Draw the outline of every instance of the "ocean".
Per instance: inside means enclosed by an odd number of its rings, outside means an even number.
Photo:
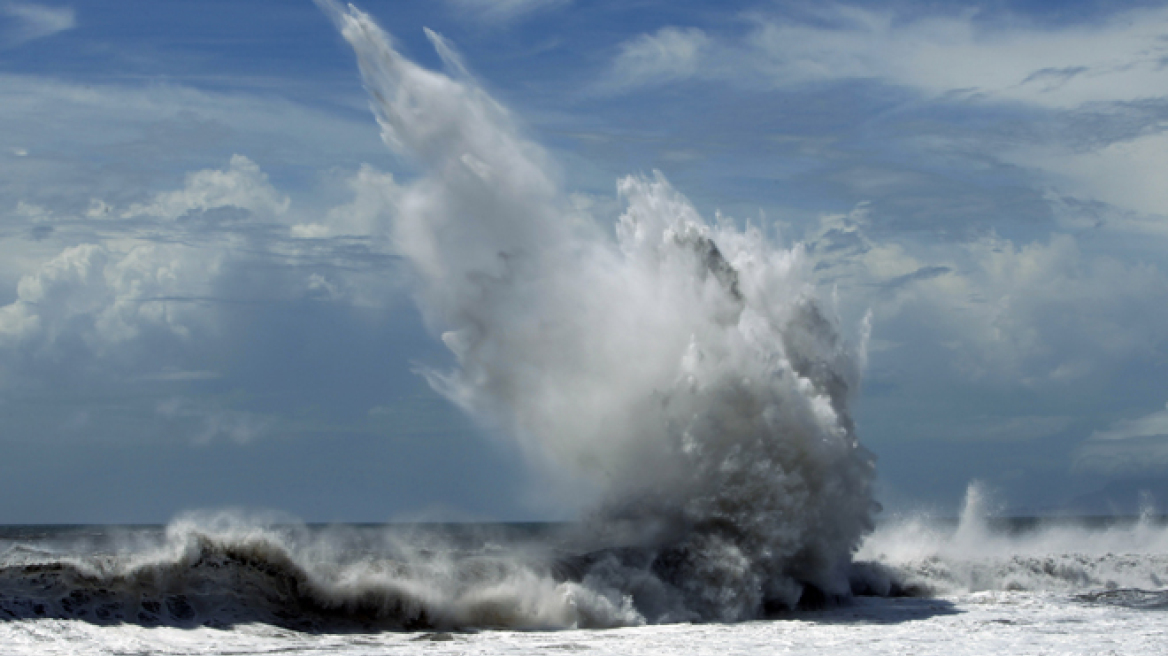
[[[984,518],[974,502],[959,520],[908,519],[884,521],[861,545],[850,573],[852,595],[808,594],[792,607],[763,609],[756,618],[735,622],[650,615],[653,590],[637,577],[676,587],[661,566],[669,550],[648,554],[642,571],[626,565],[622,583],[587,575],[621,549],[590,552],[580,526],[560,524],[428,525],[278,525],[228,514],[191,516],[164,526],[7,526],[0,529],[0,643],[5,654],[247,654],[276,653],[383,654],[387,653],[482,654],[585,652],[601,654],[842,653],[1163,654],[1168,647],[1168,521],[1154,514],[1124,518]],[[612,599],[612,585],[620,586],[623,599]]]
[[[393,201],[383,228],[392,251],[411,272],[411,293],[427,323],[457,363],[448,369],[418,368],[433,389],[516,447],[547,482],[547,499],[592,500],[576,525],[304,525],[232,513],[192,513],[163,526],[6,527],[0,533],[0,651],[7,654],[514,653],[712,654],[716,653],[1153,654],[1168,652],[1168,527],[1151,510],[1136,518],[989,520],[976,485],[957,521],[912,517],[877,521],[875,456],[861,444],[851,409],[865,369],[872,316],[845,327],[833,296],[820,301],[815,263],[801,244],[783,247],[758,227],[721,218],[709,223],[661,174],[628,176],[616,182],[623,213],[610,224],[582,212],[559,182],[549,156],[467,72],[462,58],[440,34],[425,32],[450,75],[424,68],[396,51],[393,38],[357,7],[317,0],[353,50],[385,143],[419,167],[418,178],[382,189]]]

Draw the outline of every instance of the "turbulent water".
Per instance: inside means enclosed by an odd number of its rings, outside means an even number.
[[[0,641],[6,653],[205,653],[318,652],[363,654],[399,651],[505,653],[547,648],[572,651],[680,653],[722,653],[726,651],[901,653],[909,643],[928,653],[977,653],[1005,649],[1028,653],[1163,653],[1163,611],[1168,610],[1168,525],[1158,517],[1105,520],[989,521],[979,514],[976,489],[959,523],[918,518],[880,525],[863,543],[851,572],[854,597],[817,599],[806,607],[778,612],[768,620],[733,624],[685,623],[645,626],[633,599],[613,600],[593,590],[582,575],[599,556],[578,549],[579,525],[309,527],[266,523],[227,515],[191,517],[162,528],[0,527]]]
[[[553,162],[475,82],[449,43],[427,32],[450,74],[425,70],[396,52],[391,38],[359,10],[319,0],[354,50],[386,144],[417,167],[417,178],[384,190],[394,201],[383,231],[410,271],[417,307],[458,363],[451,370],[419,372],[499,439],[514,440],[547,482],[545,498],[591,499],[579,523],[558,527],[303,527],[221,515],[184,518],[163,529],[9,529],[0,539],[0,642],[9,653],[93,652],[97,653],[382,652],[386,649],[498,653],[542,648],[657,653],[765,649],[897,651],[893,639],[946,644],[991,625],[1001,637],[1024,621],[1053,636],[1066,634],[1060,623],[1103,617],[1124,626],[1124,646],[1138,648],[1162,633],[1152,615],[1166,605],[1168,531],[1149,518],[1112,527],[1042,526],[1023,533],[996,532],[978,514],[976,490],[960,523],[892,522],[874,530],[874,457],[859,444],[849,410],[863,364],[864,326],[847,340],[831,306],[817,299],[807,258],[799,246],[783,247],[725,217],[710,223],[660,175],[627,177],[616,184],[624,209],[613,226],[590,214],[558,182]],[[1108,638],[1078,629],[1063,651],[1097,650]],[[896,626],[872,633],[870,645],[840,634],[841,627]],[[555,635],[516,632],[556,628]]]

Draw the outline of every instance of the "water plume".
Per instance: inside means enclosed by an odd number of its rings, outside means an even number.
[[[453,371],[424,370],[432,386],[496,432],[516,441],[535,465],[598,499],[588,516],[600,549],[580,575],[585,584],[632,600],[648,620],[747,620],[772,607],[794,607],[808,586],[828,595],[847,595],[850,556],[871,526],[873,458],[857,441],[847,402],[859,383],[858,358],[815,295],[801,247],[779,248],[757,228],[740,229],[727,219],[711,225],[660,174],[626,177],[616,185],[626,208],[611,232],[571,207],[547,153],[523,136],[509,112],[476,85],[450,43],[426,31],[455,78],[424,69],[395,51],[392,40],[368,15],[330,0],[317,0],[353,48],[386,145],[417,164],[419,179],[400,187],[390,226],[396,250],[411,266],[416,301],[428,324],[458,360]]]

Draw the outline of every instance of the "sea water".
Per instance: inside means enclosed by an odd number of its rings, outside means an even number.
[[[295,526],[224,516],[188,518],[164,527],[4,527],[0,533],[0,643],[5,654],[159,654],[332,653],[338,654],[587,652],[592,653],[845,653],[974,653],[1159,654],[1168,646],[1168,526],[1162,517],[985,520],[971,503],[958,522],[919,518],[884,523],[866,539],[856,559],[855,596],[820,599],[752,621],[647,624],[633,614],[607,616],[603,629],[573,608],[579,593],[577,527],[569,525],[427,525]]]
[[[869,322],[842,327],[839,309],[820,299],[813,255],[798,244],[780,245],[768,230],[722,217],[710,222],[660,174],[625,177],[616,184],[623,211],[615,221],[589,215],[557,177],[554,161],[475,80],[450,42],[427,31],[448,73],[428,70],[401,56],[388,33],[355,7],[319,0],[355,53],[385,143],[417,168],[414,178],[384,182],[388,206],[374,236],[407,267],[417,309],[456,362],[450,370],[421,369],[430,385],[492,433],[514,442],[546,484],[543,497],[593,500],[572,526],[314,527],[226,514],[190,515],[163,527],[10,527],[0,541],[0,651],[7,653],[528,653],[533,651],[619,653],[1163,653],[1167,532],[1153,515],[1103,526],[1061,523],[1002,529],[982,520],[976,489],[960,522],[948,523],[919,518],[876,524],[875,458],[861,443],[850,409],[862,375]]]

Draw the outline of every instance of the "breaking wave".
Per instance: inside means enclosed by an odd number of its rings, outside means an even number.
[[[417,166],[418,177],[407,184],[389,183],[384,196],[394,199],[384,230],[412,272],[413,294],[427,324],[458,363],[451,370],[421,369],[431,385],[501,438],[514,440],[547,482],[544,497],[590,500],[569,550],[557,554],[419,549],[402,542],[358,558],[345,549],[309,552],[276,530],[242,527],[220,531],[184,521],[173,525],[161,546],[124,555],[7,563],[2,572],[6,612],[14,616],[88,617],[98,621],[303,623],[332,627],[597,627],[661,622],[746,620],[814,601],[850,595],[851,556],[872,527],[874,458],[857,440],[848,404],[858,385],[862,354],[842,338],[833,311],[818,301],[803,250],[776,246],[757,227],[740,228],[724,217],[712,225],[659,174],[621,179],[616,191],[626,207],[612,230],[561,188],[548,154],[518,131],[509,113],[476,84],[449,42],[426,31],[451,75],[425,70],[396,52],[390,37],[358,9],[318,0],[354,50],[385,144]]]
[[[512,538],[504,550],[491,539],[491,530],[461,541],[435,531],[377,531],[364,533],[338,527],[321,532],[286,526],[270,526],[224,517],[175,521],[154,546],[118,547],[104,552],[72,555],[16,544],[0,556],[0,619],[63,618],[103,623],[226,627],[242,623],[260,622],[309,631],[405,630],[492,627],[535,629],[618,626],[644,622],[623,598],[610,599],[566,578],[552,557],[531,552]]]
[[[920,518],[887,523],[869,536],[857,554],[856,579],[867,577],[874,592],[879,593],[894,589],[906,594],[933,595],[1023,591],[1077,595],[1080,600],[1148,608],[1168,607],[1168,524],[1149,509],[1138,518],[1056,518],[991,522],[986,509],[985,492],[975,483],[968,490],[960,518],[954,525]]]
[[[584,540],[594,548],[572,565],[581,586],[646,621],[736,621],[795,606],[807,595],[848,596],[850,557],[872,526],[874,458],[857,440],[848,402],[858,387],[862,353],[841,336],[834,310],[818,301],[803,248],[776,246],[756,227],[741,228],[725,216],[711,224],[659,174],[623,178],[616,186],[624,208],[613,229],[588,213],[577,197],[562,190],[547,152],[523,136],[509,113],[477,85],[451,43],[426,31],[450,75],[421,68],[395,51],[391,37],[356,7],[318,0],[354,50],[385,144],[417,165],[419,177],[387,194],[397,199],[387,220],[395,251],[409,264],[417,307],[458,363],[452,370],[422,369],[431,385],[495,433],[516,442],[547,482],[545,498],[589,499]]]
[[[853,594],[891,595],[1033,590],[1078,594],[1084,601],[1157,607],[1162,603],[1168,532],[1149,520],[1112,529],[1048,526],[1020,535],[993,531],[980,512],[976,487],[959,524],[949,528],[922,520],[892,522],[873,532],[874,458],[858,441],[848,406],[862,370],[864,329],[855,348],[843,337],[832,308],[818,300],[803,250],[775,245],[756,227],[741,228],[727,218],[710,223],[660,175],[624,177],[616,186],[625,208],[612,231],[560,188],[547,153],[523,137],[507,111],[477,86],[449,42],[426,31],[451,75],[423,69],[396,52],[388,35],[358,9],[318,0],[353,48],[386,144],[418,165],[418,179],[385,190],[395,203],[385,230],[412,273],[414,297],[430,329],[448,346],[457,363],[451,370],[421,369],[430,384],[496,434],[515,441],[548,482],[545,497],[590,499],[581,524],[555,541],[450,540],[431,534],[406,538],[389,531],[359,540],[342,528],[323,532],[222,519],[178,520],[157,541],[99,552],[61,552],[37,542],[14,542],[0,556],[0,617],[48,617],[187,626],[262,622],[309,630],[608,627],[664,622],[745,620],[846,599]]]
[[[423,69],[396,52],[388,35],[358,9],[318,0],[353,48],[386,144],[418,165],[417,179],[385,189],[394,206],[385,222],[395,250],[411,268],[414,297],[428,325],[456,358],[452,370],[421,369],[432,386],[502,438],[514,440],[547,481],[547,498],[588,499],[582,522],[554,540],[451,539],[431,532],[358,534],[339,528],[323,532],[222,518],[177,520],[158,539],[104,550],[62,550],[36,541],[13,541],[0,556],[0,618],[51,617],[186,626],[262,622],[308,630],[607,627],[666,622],[746,620],[847,599],[852,595],[955,594],[988,590],[1038,590],[1081,595],[1083,601],[1159,607],[1168,548],[1168,533],[1150,520],[1109,530],[1051,526],[1022,535],[998,533],[982,517],[975,488],[960,523],[949,528],[922,520],[889,523],[873,533],[874,458],[858,441],[848,405],[859,384],[865,328],[854,347],[843,337],[831,305],[818,301],[803,250],[777,246],[759,229],[721,218],[711,224],[660,175],[627,177],[616,184],[624,210],[612,231],[560,188],[547,153],[521,135],[509,113],[477,86],[449,42],[427,31],[451,75]]]
[[[59,618],[106,624],[229,628],[238,624],[262,623],[313,632],[432,631],[484,628],[528,629],[603,628],[702,618],[695,614],[694,588],[684,587],[692,571],[685,548],[608,547],[590,551],[583,526],[385,526],[313,528],[220,515],[182,518],[161,531],[134,529],[98,544],[89,539],[0,538],[0,620]],[[1151,514],[1125,521],[1048,520],[1044,522],[993,522],[982,513],[979,488],[973,487],[959,523],[917,519],[883,525],[867,538],[846,574],[851,595],[979,598],[983,595],[1044,594],[1080,602],[1149,610],[1168,610],[1168,524]],[[760,616],[788,616],[791,610],[814,609],[848,601],[806,584],[793,605],[763,606]],[[736,591],[702,580],[706,600]]]

